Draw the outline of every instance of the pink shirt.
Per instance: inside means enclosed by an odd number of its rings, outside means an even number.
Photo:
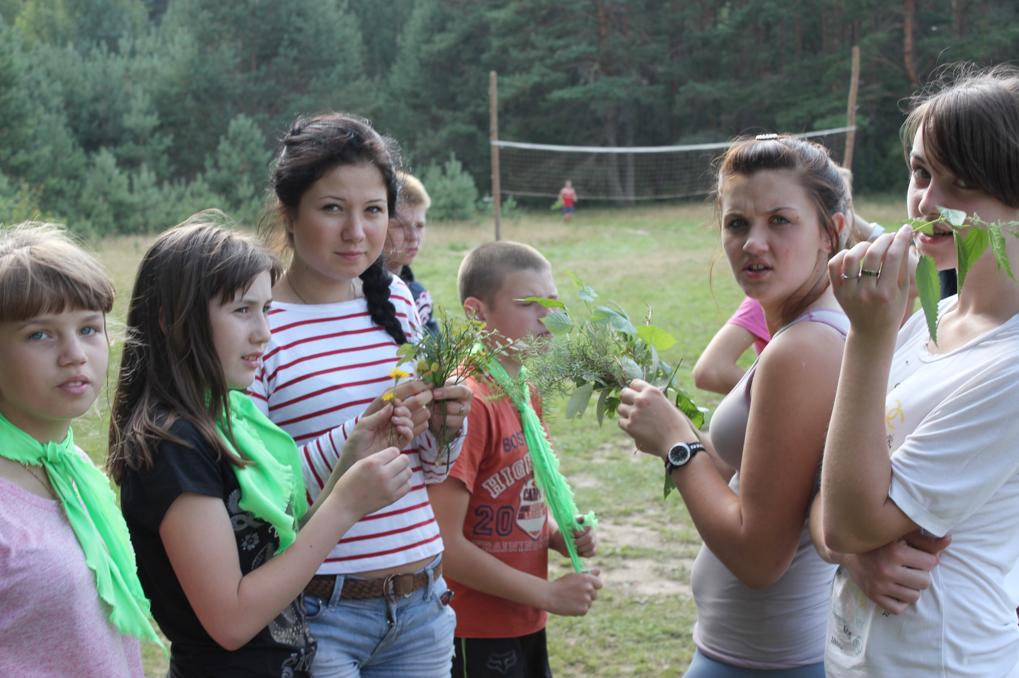
[[[144,676],[138,641],[122,634],[112,627],[96,591],[95,580],[59,502],[35,495],[6,480],[0,479],[0,675],[33,678],[73,676],[77,678],[140,677]]]
[[[746,297],[728,321],[728,323],[744,328],[754,336],[754,348],[759,355],[770,340],[770,334],[763,309],[757,300]]]

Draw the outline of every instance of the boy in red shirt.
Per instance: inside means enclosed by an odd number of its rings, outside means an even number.
[[[446,481],[429,487],[429,494],[445,545],[444,574],[455,595],[452,604],[457,614],[453,676],[476,678],[488,676],[529,678],[551,676],[544,630],[548,613],[579,616],[587,613],[602,585],[597,571],[569,574],[550,582],[547,578],[549,548],[567,555],[563,537],[546,509],[542,494],[536,485],[519,414],[511,398],[499,392],[486,377],[467,380],[474,395],[464,446]],[[524,298],[558,296],[548,261],[534,248],[518,243],[502,241],[483,244],[468,254],[461,265],[458,278],[460,297],[466,312],[511,341],[549,334],[542,322],[549,310]],[[595,553],[596,539],[592,528],[575,534],[578,553],[587,558]],[[513,353],[503,353],[499,361],[512,379],[518,376],[521,364]],[[540,418],[540,397],[532,390],[531,402]]]

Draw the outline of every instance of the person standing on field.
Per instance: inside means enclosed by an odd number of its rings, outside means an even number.
[[[571,180],[567,179],[564,185],[560,190],[558,194],[558,198],[562,205],[563,220],[567,222],[571,221],[574,213],[577,200],[577,194],[572,184]]]

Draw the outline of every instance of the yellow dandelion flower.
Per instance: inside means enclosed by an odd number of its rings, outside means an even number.
[[[383,394],[382,399],[383,401],[387,402],[391,401],[395,398],[395,394],[393,390],[389,390]]]
[[[394,368],[389,374],[390,377],[394,379],[398,379],[407,377],[412,376],[407,372],[398,368]]]
[[[427,374],[430,370],[428,362],[424,360],[419,360],[416,366],[416,370],[419,375]]]
[[[431,371],[436,372],[440,371],[439,370],[439,366],[438,362],[433,362],[431,366]]]

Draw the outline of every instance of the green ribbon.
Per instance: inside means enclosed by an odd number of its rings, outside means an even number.
[[[137,576],[135,556],[127,527],[107,477],[78,451],[74,444],[71,428],[62,442],[41,443],[0,415],[0,455],[19,463],[43,467],[83,552],[87,566],[94,572],[98,596],[108,605],[110,622],[121,633],[157,643],[165,650],[150,621],[150,607]]]
[[[520,414],[523,431],[532,462],[534,478],[545,499],[547,505],[560,529],[573,567],[577,573],[585,570],[576,549],[574,533],[586,527],[596,528],[597,520],[593,512],[586,513],[583,524],[577,521],[578,510],[569,484],[559,470],[559,461],[552,449],[540,419],[532,406],[525,368],[521,366],[517,381],[512,379],[498,360],[492,359],[488,364],[486,370],[499,387],[510,397]]]
[[[232,465],[241,491],[239,507],[274,527],[279,537],[278,555],[296,540],[298,522],[308,510],[298,448],[292,438],[264,415],[247,395],[240,391],[230,391],[227,405],[230,417],[230,429],[226,425],[226,415],[217,422],[217,427],[224,441],[240,458],[255,462],[244,466]]]

